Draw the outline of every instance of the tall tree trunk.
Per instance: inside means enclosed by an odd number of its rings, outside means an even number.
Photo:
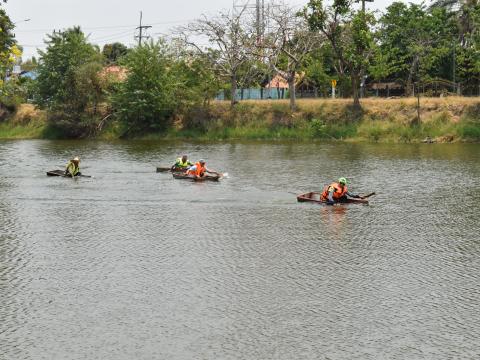
[[[410,73],[407,79],[405,90],[405,95],[406,97],[410,97],[412,94],[412,77]]]
[[[233,107],[235,105],[236,101],[236,99],[235,101],[237,87],[236,74],[232,74],[231,77],[231,107]]]
[[[353,102],[354,108],[360,108],[359,94],[359,90],[360,78],[358,74],[352,74],[351,76],[351,80],[353,95]]]
[[[292,111],[295,110],[296,104],[295,82],[295,71],[290,71],[288,78],[289,88],[290,108]]]
[[[405,95],[408,97],[412,95],[413,83],[413,79],[415,72],[416,68],[417,70],[418,60],[418,56],[415,56],[415,57],[410,67],[409,72],[409,73],[406,84]],[[417,87],[417,91],[419,90]]]

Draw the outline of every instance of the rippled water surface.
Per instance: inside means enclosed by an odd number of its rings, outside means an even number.
[[[90,142],[0,141],[0,359],[480,359],[480,145],[376,145],[277,143]],[[351,179],[351,191],[360,193],[377,192],[369,204],[332,207],[296,203],[295,194],[315,190],[341,175]],[[193,183],[173,179],[170,174],[155,173],[155,166],[167,165],[181,153],[206,158],[208,167],[228,172],[230,177],[217,183]],[[81,155],[83,172],[94,178],[69,179],[46,177],[45,171],[60,168],[73,155]]]

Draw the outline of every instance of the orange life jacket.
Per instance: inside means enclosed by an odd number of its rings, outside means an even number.
[[[194,170],[188,170],[187,173],[189,175],[194,175],[200,177],[201,177],[204,175],[205,171],[205,167],[203,167],[198,161],[195,165],[196,169]]]
[[[328,186],[325,186],[324,188],[321,196],[321,200],[326,201],[328,200],[328,195],[330,191],[333,187],[334,192],[333,192],[332,196],[334,200],[337,200],[344,196],[347,192],[347,187],[345,184],[342,189],[339,183],[334,182]]]

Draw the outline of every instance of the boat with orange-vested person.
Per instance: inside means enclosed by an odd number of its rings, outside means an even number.
[[[219,181],[219,179],[223,176],[219,175],[206,175],[199,177],[197,176],[184,173],[178,173],[176,172],[172,174],[175,179],[180,179],[191,180],[196,182],[211,181]]]
[[[297,201],[300,202],[311,202],[321,204],[327,204],[327,200],[322,200],[322,196],[321,198],[322,193],[318,192],[310,192],[302,194],[301,194],[297,196]],[[345,200],[341,202],[337,202],[334,204],[369,204],[369,200],[367,198],[376,194],[374,192],[359,198],[348,198]]]

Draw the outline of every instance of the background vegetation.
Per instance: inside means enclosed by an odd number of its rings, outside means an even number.
[[[20,137],[24,126],[26,137],[44,136],[70,138],[100,136],[107,137],[176,136],[222,138],[236,137],[263,138],[277,137],[308,138],[412,141],[427,137],[448,141],[452,139],[479,140],[479,121],[478,100],[458,98],[431,100],[383,100],[384,105],[367,98],[366,84],[399,84],[406,96],[417,95],[435,81],[446,85],[438,93],[443,96],[462,95],[480,95],[480,3],[476,0],[438,0],[427,5],[394,2],[381,14],[370,13],[351,0],[336,0],[329,4],[319,0],[309,0],[300,11],[279,4],[267,14],[270,26],[266,29],[250,19],[246,8],[236,12],[201,18],[175,30],[173,39],[144,42],[131,49],[120,43],[107,44],[101,49],[90,42],[78,26],[55,32],[46,36],[46,49],[36,58],[23,60],[14,36],[14,25],[0,5],[0,117],[0,136]],[[237,96],[237,88],[260,88],[278,74],[289,84],[289,101],[240,101]],[[296,89],[301,83],[319,96],[330,97],[330,80],[337,80],[339,97],[347,100],[296,100]],[[15,64],[36,74],[35,78],[16,76],[11,72]],[[224,90],[229,102],[212,101],[220,90]],[[35,109],[28,107],[30,116],[21,115],[26,103],[35,104]]]

